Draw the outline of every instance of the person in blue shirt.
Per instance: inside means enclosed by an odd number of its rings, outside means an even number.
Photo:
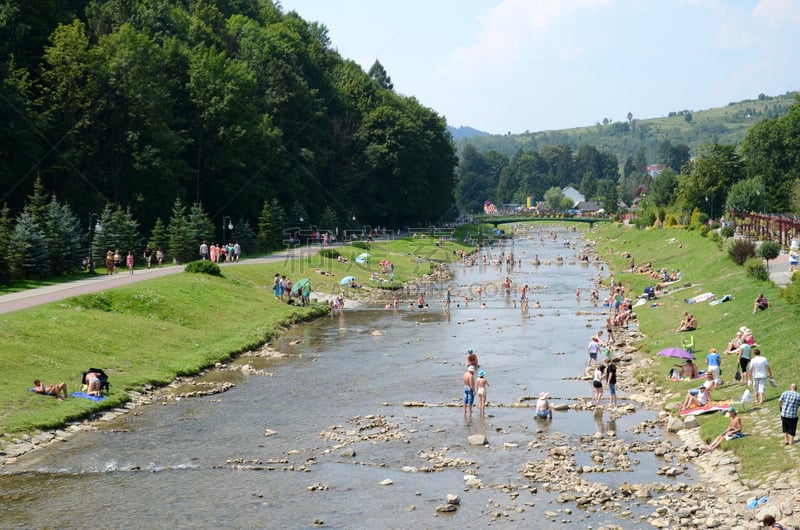
[[[707,372],[712,373],[715,381],[718,385],[722,383],[721,376],[721,359],[715,348],[711,348],[706,358],[707,368]]]

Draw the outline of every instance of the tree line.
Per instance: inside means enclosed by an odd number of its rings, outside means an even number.
[[[607,212],[616,213],[622,203],[630,207],[635,201],[658,208],[671,208],[685,213],[686,221],[693,210],[697,209],[708,217],[720,217],[727,211],[745,212],[800,213],[800,95],[795,95],[793,103],[783,115],[761,120],[748,129],[743,140],[735,145],[708,141],[693,150],[687,144],[664,139],[655,153],[648,155],[643,148],[620,164],[614,154],[585,143],[575,151],[567,144],[530,149],[521,148],[511,157],[493,149],[480,152],[473,143],[466,143],[461,150],[455,197],[462,212],[479,212],[484,201],[524,204],[527,196],[533,196],[535,200],[559,204],[554,192],[569,185],[575,187],[589,200],[597,200]],[[657,172],[648,172],[648,156],[660,166]]]
[[[77,214],[86,238],[88,212],[102,212],[104,227],[113,219],[104,212],[122,212],[148,234],[172,217],[176,199],[188,207],[202,204],[215,228],[225,217],[247,221],[259,243],[257,226],[266,203],[283,207],[289,225],[298,225],[301,210],[308,225],[357,218],[361,224],[392,226],[439,218],[451,205],[457,156],[443,117],[413,98],[395,94],[388,72],[376,61],[369,73],[331,48],[326,26],[283,11],[277,0],[71,0],[67,2],[4,0],[0,1],[0,119],[5,125],[0,132],[0,201],[8,210],[8,217],[18,223],[38,177],[46,195]],[[43,216],[30,219],[42,229]]]

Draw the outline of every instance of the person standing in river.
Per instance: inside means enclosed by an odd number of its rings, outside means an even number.
[[[475,377],[474,379],[475,366],[470,365],[462,377],[464,385],[464,415],[467,416],[468,411],[471,418],[474,403],[475,387]]]
[[[596,365],[595,367],[592,385],[594,389],[594,401],[596,406],[600,406],[601,404],[603,393],[603,382],[605,379],[605,375],[604,373],[605,369],[605,365]]]
[[[616,375],[617,373],[617,367],[611,358],[605,358],[606,374],[606,380],[609,388],[610,398],[609,407],[616,407],[617,405],[616,385],[617,379]]]
[[[476,394],[478,398],[478,407],[480,416],[484,416],[485,412],[485,407],[487,399],[487,395],[488,387],[490,386],[484,370],[480,370],[478,373],[478,378],[476,382]]]

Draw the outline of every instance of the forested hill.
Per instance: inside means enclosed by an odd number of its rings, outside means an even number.
[[[69,205],[82,219],[111,205],[130,212],[146,234],[158,218],[167,220],[175,200],[202,205],[217,227],[226,215],[247,219],[254,227],[265,204],[275,204],[290,223],[315,223],[357,219],[359,224],[390,225],[435,219],[451,202],[456,156],[444,118],[414,99],[394,93],[389,75],[377,61],[369,73],[331,48],[326,26],[283,11],[278,0],[3,0],[0,14],[0,200],[15,217],[23,208],[38,176],[46,193]]]
[[[699,147],[708,143],[736,145],[742,140],[751,126],[766,118],[773,118],[787,114],[789,107],[793,104],[795,92],[790,92],[783,95],[772,97],[762,94],[755,99],[732,102],[723,107],[695,111],[685,110],[670,112],[668,117],[648,119],[638,119],[630,114],[628,120],[617,122],[606,120],[593,126],[559,130],[500,135],[479,135],[465,136],[456,139],[460,152],[466,144],[472,144],[480,153],[492,150],[510,157],[520,150],[537,150],[543,147],[566,145],[576,152],[582,145],[590,145],[605,153],[613,154],[621,163],[627,159],[641,157],[644,149],[644,157],[649,164],[660,162],[658,153],[664,142],[687,145],[692,153],[696,153]]]

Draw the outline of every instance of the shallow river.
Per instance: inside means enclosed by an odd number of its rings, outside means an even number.
[[[524,489],[517,498],[501,487],[531,485],[519,472],[526,462],[545,457],[528,443],[540,437],[560,434],[568,444],[583,435],[614,430],[621,439],[661,437],[660,431],[636,436],[630,429],[654,414],[645,410],[610,420],[609,411],[556,411],[553,422],[534,421],[531,408],[509,406],[547,390],[559,404],[591,396],[590,382],[568,378],[583,374],[588,339],[604,324],[603,308],[591,308],[588,295],[599,268],[574,261],[575,250],[564,249],[563,241],[577,236],[560,229],[556,243],[535,233],[507,246],[523,264],[510,272],[491,263],[501,250],[492,249],[485,266],[454,266],[453,301],[449,315],[441,309],[442,290],[428,290],[429,309],[351,311],[292,330],[275,346],[291,355],[258,363],[272,376],[231,374],[237,386],[226,393],[147,407],[27,455],[0,471],[0,518],[2,528],[69,528],[92,525],[92,519],[107,528],[312,528],[319,522],[326,528],[438,528],[519,527],[536,528],[591,527],[612,523],[638,529],[637,515],[652,513],[653,507],[641,505],[624,518],[609,512],[593,512],[560,503],[540,485],[536,494]],[[467,347],[475,349],[489,382],[487,417],[466,419],[457,404],[463,395],[461,379]],[[587,475],[586,479],[611,485],[652,481],[655,469],[666,464],[649,453],[636,453],[634,471]],[[531,308],[527,316],[512,305],[512,298],[525,283],[531,285]],[[433,466],[426,457],[435,452],[462,463],[431,472],[413,471]],[[462,496],[457,512],[436,515],[449,492]],[[471,434],[486,434],[489,446],[468,446]],[[468,473],[484,481],[481,489],[465,487]],[[506,275],[513,281],[511,298],[499,288]],[[469,291],[477,297],[464,308],[463,295]],[[578,464],[590,463],[589,454],[577,454]],[[427,407],[403,407],[409,401],[427,403]],[[531,265],[534,253],[544,262],[538,268]],[[554,518],[544,513],[572,508]],[[553,261],[558,253],[566,258],[561,266]],[[389,436],[362,439],[381,432]],[[476,286],[484,287],[479,301]],[[690,483],[690,474],[678,479]],[[532,309],[538,299],[543,308]]]

